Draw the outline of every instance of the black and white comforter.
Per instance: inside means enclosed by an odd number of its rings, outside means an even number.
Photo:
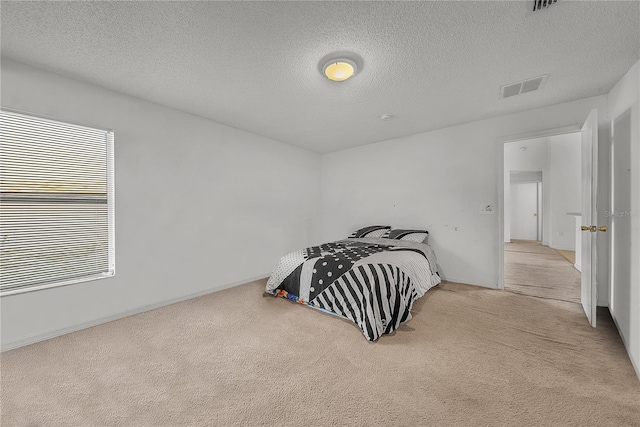
[[[430,246],[422,243],[382,238],[363,238],[337,241],[292,252],[281,258],[267,284],[266,292],[323,310],[351,320],[361,329],[368,340],[376,340],[382,335],[394,331],[401,323],[410,319],[413,302],[441,280],[437,273],[435,256]]]

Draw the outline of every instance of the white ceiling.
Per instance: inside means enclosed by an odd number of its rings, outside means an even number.
[[[323,153],[491,117],[606,93],[640,57],[640,1],[573,2],[562,0],[547,9],[532,13],[532,1],[466,2],[17,2],[1,1],[1,23],[2,55],[20,61],[221,122],[231,126]],[[362,57],[362,71],[345,83],[328,82],[318,71],[320,59],[335,51],[351,51]],[[548,73],[548,80],[541,91],[499,101],[499,86]],[[388,122],[378,119],[382,113],[394,115]]]

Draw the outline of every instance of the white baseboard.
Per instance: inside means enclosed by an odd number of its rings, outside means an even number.
[[[619,336],[620,336],[628,355],[632,365],[634,369],[639,380],[640,380],[640,367],[639,363],[640,361],[636,362],[632,354],[631,354],[629,346],[624,336],[621,332],[621,329],[619,325],[613,312],[612,313],[609,307],[609,312],[611,316],[618,331]]]
[[[77,331],[141,313],[198,297],[219,291],[237,286],[268,278],[270,273],[260,276],[232,283],[206,289],[198,292],[175,298],[156,302],[129,310],[122,312],[76,324],[70,325],[66,327],[52,330],[28,336],[2,345],[0,349],[0,353],[6,351],[43,341]]]
[[[462,284],[477,286],[485,288],[494,289],[499,289],[497,283],[485,283],[471,282],[465,279],[460,279],[452,277],[447,276],[442,278],[443,281],[452,282]]]
[[[548,246],[552,249],[560,250],[569,251],[575,252],[575,247],[567,246]]]

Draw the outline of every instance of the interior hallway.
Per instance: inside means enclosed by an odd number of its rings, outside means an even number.
[[[506,290],[526,295],[572,302],[580,303],[581,281],[580,273],[567,258],[563,256],[553,249],[542,245],[540,241],[512,240],[513,242],[504,244],[505,273],[504,278]]]

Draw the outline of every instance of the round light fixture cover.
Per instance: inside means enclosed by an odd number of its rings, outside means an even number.
[[[337,58],[328,61],[323,67],[323,72],[326,77],[331,80],[340,82],[348,79],[354,75],[357,71],[357,66],[355,62],[349,59],[345,58]]]

